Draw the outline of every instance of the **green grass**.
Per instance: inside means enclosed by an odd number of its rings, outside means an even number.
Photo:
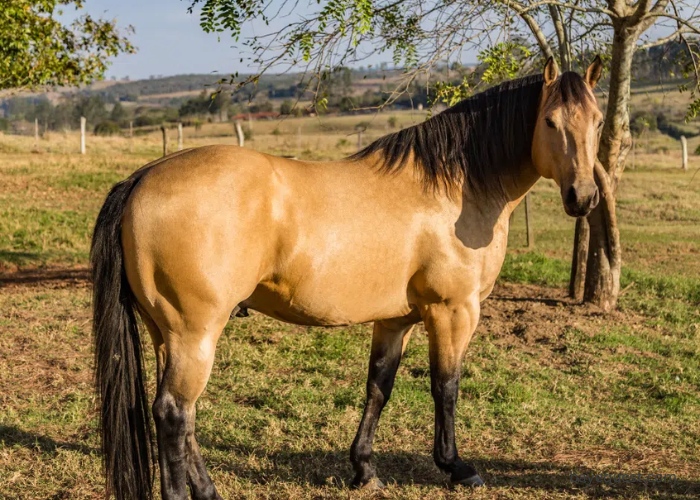
[[[535,284],[553,286],[563,286],[569,281],[571,263],[560,259],[550,258],[541,253],[535,252],[528,252],[524,253],[511,253],[507,254],[498,279],[509,282]]]
[[[700,352],[697,339],[679,338],[662,329],[611,323],[591,332],[586,326],[556,328],[552,339],[527,345],[506,332],[490,332],[488,318],[470,347],[463,371],[457,422],[458,443],[465,458],[475,461],[491,486],[470,496],[476,498],[603,498],[609,494],[621,498],[691,498],[700,490],[697,439],[700,435]],[[198,405],[198,435],[207,463],[224,498],[348,498],[346,483],[352,474],[346,456],[361,415],[370,336],[369,325],[335,329],[301,328],[256,315],[231,321],[220,340],[212,379]],[[16,288],[1,295],[0,388],[4,411],[0,415],[0,498],[98,498],[102,490],[90,378],[89,289],[56,289]],[[398,374],[394,394],[382,418],[376,442],[376,460],[381,476],[391,482],[389,498],[462,498],[446,488],[446,478],[431,464],[432,408],[425,332],[420,327],[412,339]],[[674,473],[680,483],[653,489],[593,486],[575,489],[568,478],[572,470],[578,473]],[[148,348],[149,390],[153,392],[153,356]]]
[[[87,246],[94,222],[94,214],[69,210],[56,210],[33,208],[21,208],[17,207],[0,211],[0,260],[19,266],[38,265],[54,262],[71,265],[86,263],[88,251]]]
[[[533,191],[536,251],[526,251],[522,208],[517,210],[496,297],[484,303],[482,320],[465,360],[457,420],[458,445],[464,458],[474,462],[490,485],[481,491],[453,491],[432,462],[433,405],[430,390],[427,337],[421,326],[414,334],[398,373],[394,394],[382,418],[375,445],[379,475],[390,483],[384,498],[419,499],[691,499],[700,494],[700,265],[699,254],[700,184],[673,167],[672,155],[638,155],[636,167],[622,179],[618,204],[624,263],[619,311],[606,318],[593,308],[562,301],[560,291],[568,282],[574,220],[564,216],[557,187],[544,180]],[[132,150],[123,139],[94,139],[86,157],[69,154],[74,143],[43,144],[43,154],[27,153],[33,144],[0,139],[0,270],[39,270],[23,284],[0,285],[0,499],[97,499],[103,496],[91,374],[90,301],[88,284],[51,275],[54,269],[86,266],[92,223],[110,186],[158,155],[157,137],[141,137]],[[197,435],[210,471],[224,498],[274,499],[369,498],[373,495],[347,489],[351,473],[347,454],[362,413],[371,326],[328,329],[296,327],[255,315],[230,321],[219,343],[216,362],[208,388],[198,403]],[[573,486],[570,473],[664,473],[677,475],[676,484]],[[256,124],[254,144],[282,154],[295,153],[297,121],[280,123],[281,136],[266,136],[276,124]],[[336,135],[304,138],[303,148],[320,157],[338,156],[336,144],[352,130],[353,120],[330,118]],[[146,347],[149,389],[153,395],[153,354]],[[310,120],[302,124],[320,134],[319,124]],[[367,133],[381,134],[383,118]],[[349,137],[344,148],[353,149],[356,138]]]

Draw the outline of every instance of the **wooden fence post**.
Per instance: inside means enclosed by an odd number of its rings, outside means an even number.
[[[358,134],[358,141],[357,148],[359,152],[362,148],[362,138],[363,130],[361,129],[359,129]]]
[[[685,136],[681,136],[682,154],[682,169],[687,171],[688,167],[688,159],[687,140]]]
[[[632,170],[636,169],[636,142],[633,136],[632,141],[632,151],[631,149],[632,157],[632,164],[631,168]]]
[[[134,135],[133,128],[133,121],[130,121],[129,124],[129,148],[130,152],[133,152],[133,139]]]
[[[298,126],[297,135],[297,142],[298,156],[301,157],[302,149],[302,138],[301,125]]]
[[[244,134],[241,125],[240,121],[236,121],[235,124],[235,129],[238,140],[238,143],[239,147],[244,147]]]
[[[177,129],[178,131],[178,151],[181,151],[183,148],[183,124],[180,122]]]
[[[167,130],[165,124],[164,124],[160,126],[162,127],[161,128],[163,139],[163,156],[166,156],[168,153],[168,143]]]
[[[534,248],[535,244],[534,237],[534,229],[532,223],[531,216],[531,212],[530,193],[527,193],[525,197],[525,216],[526,220],[527,240],[527,248]]]
[[[86,154],[86,118],[81,116],[80,120],[81,134],[80,149],[82,155]]]
[[[39,127],[38,118],[35,118],[35,149],[38,149],[39,135]]]

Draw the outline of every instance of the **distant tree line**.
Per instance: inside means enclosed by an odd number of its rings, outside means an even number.
[[[0,130],[12,131],[14,126],[19,127],[22,122],[31,122],[38,120],[42,132],[47,130],[56,131],[79,129],[81,117],[85,117],[89,126],[96,134],[107,135],[118,133],[121,128],[128,128],[130,121],[137,127],[150,126],[167,121],[177,121],[179,117],[178,110],[170,108],[156,108],[148,106],[127,107],[118,101],[109,104],[99,95],[68,95],[55,104],[44,96],[39,97],[7,99],[0,104],[0,110],[5,118],[0,118]]]
[[[694,128],[671,122],[666,114],[662,112],[644,111],[640,111],[632,114],[630,121],[630,129],[634,137],[640,137],[646,132],[652,132],[659,131],[675,139],[680,140],[681,136],[685,136],[687,138],[691,138],[700,135]]]
[[[322,76],[317,82],[300,82],[295,75],[267,75],[255,86],[246,87],[233,93],[228,90],[213,92],[218,88],[217,79],[211,75],[186,75],[137,81],[121,82],[101,90],[87,90],[67,95],[54,104],[45,97],[16,97],[0,101],[0,131],[13,130],[13,123],[38,119],[42,130],[62,130],[79,128],[80,116],[85,116],[96,133],[116,133],[131,122],[137,127],[155,126],[161,123],[195,119],[207,121],[225,119],[229,116],[246,113],[278,112],[282,115],[300,115],[308,111],[298,104],[315,84],[324,100],[324,107],[312,110],[321,113],[338,113],[370,112],[384,102],[391,85],[368,86],[361,94],[356,89],[368,76],[376,80],[394,77],[398,70],[378,69],[354,70],[342,67]],[[635,57],[635,80],[656,82],[687,75],[689,60],[683,46],[672,41],[637,53]],[[657,110],[653,112],[636,113],[629,126],[636,135],[643,130],[659,130],[675,138],[685,135],[690,138],[694,133],[676,124]],[[435,89],[427,88],[424,83],[414,81],[403,95],[394,100],[392,108],[413,108],[419,105],[427,106],[436,101]],[[139,96],[173,93],[203,89],[196,97],[169,99],[167,104],[155,106],[151,104],[138,106]],[[480,67],[468,67],[454,62],[439,69],[441,80],[459,82],[467,74],[481,71]]]

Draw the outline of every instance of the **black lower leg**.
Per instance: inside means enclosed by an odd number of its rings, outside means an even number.
[[[194,424],[191,430],[187,435],[186,441],[188,457],[188,465],[187,476],[193,500],[222,500],[216,489],[213,482],[208,474],[196,440],[194,434]]]
[[[367,399],[362,419],[356,436],[352,445],[350,457],[355,474],[352,484],[357,487],[365,485],[376,478],[376,472],[370,461],[371,457],[374,436],[381,413],[391,394],[397,369],[400,363],[403,337],[402,332],[385,332],[379,327],[375,325],[367,386]]]
[[[479,487],[483,483],[474,467],[465,463],[459,458],[455,441],[455,425],[454,418],[459,387],[459,370],[455,370],[455,373],[449,374],[440,373],[439,369],[431,364],[432,377],[431,388],[435,404],[435,426],[434,459],[436,464],[440,469],[449,474],[452,484],[465,484]]]
[[[172,395],[163,390],[162,385],[153,407],[153,414],[156,425],[161,477],[161,491],[163,500],[187,500],[187,468],[186,435],[188,423],[187,412],[177,404]]]

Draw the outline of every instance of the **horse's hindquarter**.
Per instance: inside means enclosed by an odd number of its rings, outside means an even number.
[[[123,219],[122,238],[126,272],[132,289],[142,307],[162,328],[177,329],[179,321],[189,321],[184,316],[202,316],[202,322],[213,314],[225,318],[235,305],[252,293],[258,281],[266,254],[274,243],[270,197],[265,195],[272,182],[272,170],[265,156],[244,149],[225,147],[207,147],[190,151],[160,163],[146,173],[129,200]]]

